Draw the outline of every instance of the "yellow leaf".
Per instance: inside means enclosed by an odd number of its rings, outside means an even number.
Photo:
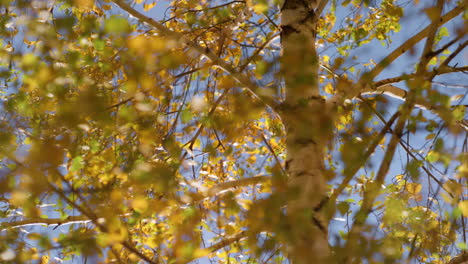
[[[227,89],[231,88],[236,85],[236,83],[234,79],[231,77],[226,75],[221,77],[218,83],[218,87],[222,89]]]
[[[257,159],[257,157],[252,155],[252,157],[251,155],[248,159],[247,157],[247,162],[251,163],[255,163]]]
[[[145,242],[145,245],[151,248],[157,248],[159,246],[158,241],[154,238],[149,238],[151,239],[147,239]]]
[[[21,207],[24,203],[28,200],[29,196],[27,192],[18,190],[16,190],[12,192],[10,200],[10,203],[13,205]]]
[[[334,88],[332,84],[333,83],[327,83],[324,88],[324,91],[329,94],[335,94]]]
[[[196,249],[193,253],[193,258],[195,259],[199,258],[204,257],[211,253],[212,252],[208,249],[203,249],[200,248]]]
[[[153,37],[151,38],[153,39],[149,40],[151,49],[156,52],[164,51],[174,45],[174,43],[173,42],[169,42],[165,39],[161,37]]]
[[[106,233],[102,233],[97,235],[96,240],[97,245],[98,245],[102,247],[106,247],[116,242],[112,241],[111,242],[110,235]]]
[[[49,262],[49,256],[44,255],[44,256],[41,257],[40,264],[48,264]]]
[[[31,233],[27,235],[27,238],[31,240],[39,240],[41,237],[42,236],[38,233]]]
[[[94,6],[94,0],[74,0],[74,3],[77,7],[82,8],[85,10],[90,9]]]
[[[254,12],[258,14],[262,14],[268,10],[268,5],[263,3],[257,3],[259,4],[255,4],[253,7]]]
[[[149,4],[144,4],[144,11],[146,12],[150,10],[156,6],[156,2]]]
[[[135,37],[128,40],[128,48],[138,53],[141,53],[145,48],[146,50],[146,44],[148,43],[147,39],[143,36],[141,35],[139,35]]]
[[[107,247],[108,246],[117,244],[124,241],[128,238],[128,233],[126,229],[125,228],[121,228],[117,230],[114,230],[117,232],[107,233],[101,233],[97,235],[97,244],[103,247]]]
[[[110,200],[113,202],[117,203],[121,202],[124,198],[124,197],[123,193],[119,190],[113,190],[110,196]]]
[[[134,210],[141,213],[142,212],[146,211],[148,207],[148,203],[146,199],[147,198],[141,197],[136,197],[132,202],[132,206]]]
[[[458,204],[458,206],[461,211],[463,215],[463,216],[468,217],[468,200],[464,201],[460,201]]]
[[[454,197],[458,197],[462,194],[463,188],[463,187],[461,184],[454,180],[449,180],[445,182],[443,186],[444,188],[444,190],[448,190]]]
[[[240,206],[246,210],[249,210],[253,202],[251,201],[253,200],[242,199],[244,200],[239,200],[238,202]]]
[[[396,181],[399,182],[404,179],[404,175],[400,174],[398,175],[396,175],[395,178]]]
[[[411,194],[414,195],[418,194],[421,190],[422,189],[422,185],[417,183],[408,183],[406,187],[407,191]]]
[[[431,65],[436,65],[437,61],[437,57],[433,57],[429,62],[428,65],[433,66]]]
[[[322,58],[323,61],[326,65],[328,63],[330,58],[328,57],[330,56],[324,55]]]
[[[226,225],[225,230],[227,235],[234,235],[237,231],[237,227],[236,229],[235,225],[230,223],[231,224]]]
[[[31,53],[27,53],[22,56],[22,62],[21,62],[23,67],[30,67],[35,65],[39,60],[39,58],[33,54]]]

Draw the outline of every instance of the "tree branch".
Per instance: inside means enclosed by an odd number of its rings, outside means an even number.
[[[468,44],[468,40],[458,46],[456,50],[449,55],[441,65],[442,66],[448,66],[448,65],[452,59],[460,53]]]
[[[464,253],[459,255],[450,260],[447,264],[468,264],[468,252],[466,252]]]
[[[319,1],[319,5],[317,7],[315,11],[314,17],[312,21],[312,24],[316,24],[325,8],[329,1],[330,0],[317,0],[315,1]]]
[[[99,230],[106,233],[109,231],[107,226],[103,225],[99,223],[97,215],[93,212],[89,212],[79,205],[67,197],[63,192],[63,191],[48,181],[49,187],[63,199],[70,205],[84,215],[88,217]],[[128,241],[124,241],[119,243],[128,250],[136,255],[142,260],[148,263],[153,264],[157,264],[159,263],[154,261],[134,247],[133,244]]]
[[[256,184],[263,182],[264,182],[270,179],[270,177],[266,176],[257,176],[253,177],[245,178],[234,181],[232,181],[221,183],[215,186],[210,188],[206,193],[207,196],[212,196],[218,194],[223,191],[233,188],[237,188]]]
[[[442,12],[443,8],[444,0],[438,0],[436,5],[435,8],[440,12],[437,12],[437,17],[436,17],[432,19],[432,23],[427,27],[428,29],[426,42],[417,68],[417,74],[419,75],[426,71],[426,67],[432,57],[432,49],[439,24],[438,20],[440,19]]]
[[[362,84],[374,79],[377,75],[381,73],[389,65],[400,56],[417,44],[418,42],[427,37],[430,32],[432,28],[434,23],[432,23],[409,39],[404,43],[397,48],[391,53],[379,62],[371,71],[367,73],[362,76],[359,82]],[[467,5],[467,1],[461,1],[459,5],[440,18],[436,26],[440,26],[446,23],[466,10]]]
[[[243,178],[238,180],[225,182],[218,184],[208,189],[204,190],[201,191],[201,195],[193,200],[193,202],[202,201],[200,200],[206,199],[219,194],[232,188],[237,188],[244,187],[249,185],[253,185],[268,181],[270,179],[272,179],[268,176],[262,176],[264,175],[260,176],[256,176],[247,178]]]
[[[346,258],[345,263],[352,263],[353,258],[352,253],[356,251],[354,250],[357,245],[357,241],[361,233],[363,225],[364,225],[368,216],[372,209],[375,200],[379,194],[382,185],[389,170],[390,166],[392,160],[407,120],[411,113],[413,107],[411,101],[411,100],[405,102],[401,115],[397,122],[396,127],[391,138],[376,176],[374,181],[367,186],[365,190],[362,204],[355,216],[355,219],[351,229],[348,235],[348,239],[345,246],[347,252],[351,254]]]
[[[224,239],[217,243],[212,245],[211,246],[207,248],[210,252],[214,252],[227,246],[238,241],[239,241],[247,236],[247,232],[243,231],[234,236]]]
[[[92,222],[88,217],[84,216],[68,216],[68,217],[64,219],[58,218],[31,218],[17,221],[9,222],[4,222],[0,223],[0,228],[3,228],[0,230],[5,230],[7,228],[17,228],[26,226],[41,225],[47,225],[45,226],[54,225],[59,225],[57,226],[63,225],[79,223],[83,223],[83,224],[87,223]]]
[[[367,150],[362,159],[359,160],[362,161],[358,164],[353,164],[349,167],[344,169],[344,178],[340,185],[333,192],[329,199],[329,203],[335,203],[338,197],[349,183],[357,171],[363,166],[370,156],[375,150],[375,149],[384,137],[387,132],[391,131],[391,127],[396,119],[401,114],[398,110],[390,119],[389,121],[385,122],[385,126],[380,132],[374,139],[367,149]]]
[[[369,93],[381,87],[382,86],[394,83],[397,83],[406,80],[412,79],[416,77],[416,73],[414,73],[407,75],[403,75],[396,77],[389,78],[374,82],[368,87],[364,90],[361,92],[365,93]],[[434,75],[434,76],[446,74],[451,73],[468,71],[468,66],[460,67],[445,67],[443,66],[429,73],[430,75]]]
[[[246,59],[245,62],[242,63],[240,67],[240,72],[244,71],[253,60],[257,57],[260,52],[264,50],[266,46],[270,44],[275,40],[281,36],[279,34],[275,34],[268,39],[259,47],[253,52],[251,56]]]
[[[168,38],[177,41],[182,46],[186,47],[195,52],[209,59],[212,63],[231,75],[239,84],[250,91],[254,95],[262,100],[267,106],[273,106],[275,103],[271,97],[262,94],[257,85],[252,82],[247,76],[237,71],[230,65],[210,50],[209,48],[200,46],[187,38],[181,33],[173,31],[151,18],[144,15],[133,8],[123,0],[112,0],[115,4],[143,23],[148,25],[159,31],[163,35]]]

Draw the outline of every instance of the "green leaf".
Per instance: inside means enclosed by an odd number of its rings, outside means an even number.
[[[418,160],[412,160],[407,164],[406,168],[410,175],[412,179],[416,182],[418,181],[420,175],[419,170],[419,169],[422,165],[422,162]]]
[[[74,158],[73,159],[70,167],[70,171],[73,172],[77,172],[83,168],[84,166],[84,160],[82,156],[78,156]]]
[[[182,123],[185,123],[183,124],[190,122],[192,120],[193,116],[190,110],[188,109],[183,109],[181,112],[181,119]]]
[[[441,38],[449,36],[450,34],[447,28],[445,27],[441,27],[438,32],[437,37],[438,38],[435,38],[440,40]]]
[[[432,151],[429,151],[426,157],[426,160],[432,163],[438,161],[440,156],[440,154],[438,152],[434,151],[430,150]]]
[[[124,18],[119,16],[113,15],[110,18],[105,21],[104,30],[105,28],[106,33],[112,33],[116,34],[129,33],[131,29],[127,19]]]
[[[466,110],[466,106],[460,105],[457,106],[456,105],[452,112],[453,117],[456,121],[460,121],[464,119]]]
[[[468,248],[467,243],[461,242],[459,243],[456,244],[456,245],[458,249],[463,250],[467,250]]]
[[[100,51],[104,50],[105,46],[105,42],[101,39],[96,39],[95,41],[94,39],[93,45],[94,43],[94,48],[99,51]]]
[[[345,202],[340,202],[339,204],[338,202],[337,208],[341,215],[345,215],[349,210],[350,206],[349,203]]]

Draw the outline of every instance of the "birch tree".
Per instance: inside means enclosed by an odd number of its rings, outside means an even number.
[[[20,1],[0,0],[2,13],[0,61],[1,97],[0,166],[1,231],[0,256],[2,263],[59,263],[66,259],[76,263],[239,263],[463,263],[467,261],[466,219],[468,215],[467,176],[466,66],[462,65],[466,40],[466,1],[394,1],[260,0],[216,1],[86,0]],[[378,58],[365,57],[370,49],[379,49]]]

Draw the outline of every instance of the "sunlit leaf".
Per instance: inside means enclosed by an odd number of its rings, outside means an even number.
[[[126,33],[130,31],[130,26],[127,19],[124,18],[119,16],[114,15],[109,18],[105,20],[105,24],[104,27],[107,33],[114,33],[118,34],[122,33]]]
[[[468,217],[468,201],[461,201],[458,203],[458,207],[461,211],[463,215],[463,216]]]

